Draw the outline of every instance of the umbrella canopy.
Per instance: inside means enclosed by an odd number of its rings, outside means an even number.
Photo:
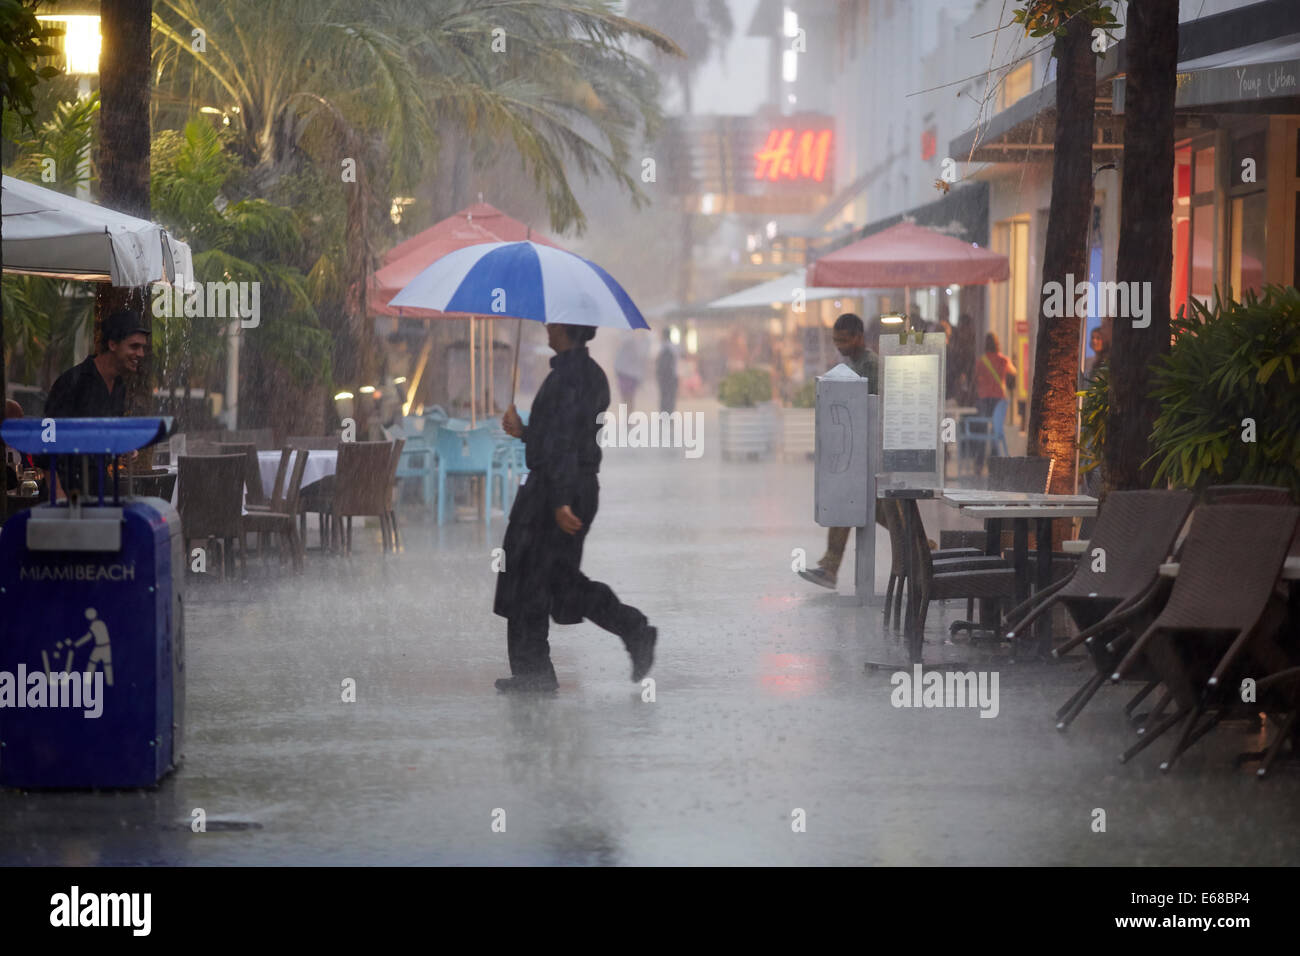
[[[371,310],[376,316],[439,317],[426,310],[399,309],[391,304],[391,299],[433,262],[452,252],[474,244],[530,240],[548,246],[556,246],[549,238],[531,231],[527,225],[512,218],[489,204],[480,202],[465,208],[394,247],[385,257],[384,264],[373,276],[370,291]]]
[[[1009,279],[1009,262],[1007,257],[918,225],[904,221],[817,259],[808,270],[808,284],[815,287],[888,288],[957,284],[966,285]]]
[[[193,278],[191,251],[187,244],[170,236],[162,226],[7,176],[3,177],[2,213],[4,273],[32,274],[78,280],[111,282],[114,286],[137,287],[157,281],[175,281],[177,275]]]
[[[450,253],[426,268],[390,302],[391,307],[415,307],[447,312],[505,316],[546,322],[622,329],[650,328],[623,288],[598,265],[567,251],[529,241],[483,243]]]
[[[803,290],[805,301],[852,297],[858,293],[855,289],[833,287],[809,288],[805,269],[799,269],[782,277],[747,288],[718,299],[704,307],[709,310],[729,310],[763,308],[778,304],[788,304],[794,301],[796,290]]]

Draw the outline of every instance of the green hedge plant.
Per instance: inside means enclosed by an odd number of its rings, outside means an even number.
[[[770,374],[767,370],[750,368],[728,375],[719,383],[718,398],[723,406],[734,408],[747,408],[772,399],[772,387]]]
[[[1196,301],[1170,325],[1175,338],[1170,352],[1154,368],[1152,393],[1162,405],[1151,438],[1155,453],[1149,461],[1159,462],[1154,481],[1193,489],[1223,482],[1287,486],[1300,497],[1300,290],[1270,284],[1259,296],[1248,292],[1242,302],[1224,301],[1208,307]]]

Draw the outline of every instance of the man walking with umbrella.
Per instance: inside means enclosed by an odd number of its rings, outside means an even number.
[[[528,426],[524,426],[512,403],[502,419],[505,432],[524,441],[529,474],[514,501],[504,541],[505,567],[498,578],[493,611],[507,619],[507,644],[512,676],[495,681],[500,692],[553,691],[558,685],[549,652],[549,620],[571,625],[585,618],[620,637],[632,660],[632,681],[640,681],[652,667],[657,631],[637,608],[623,604],[607,585],[587,578],[580,569],[583,544],[598,508],[600,450],[597,415],[607,409],[610,400],[608,380],[599,365],[590,357],[587,346],[597,330],[588,326],[547,324],[548,342],[556,354],[551,360],[552,369],[535,397]]]

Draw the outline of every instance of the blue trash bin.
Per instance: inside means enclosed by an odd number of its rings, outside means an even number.
[[[98,499],[91,504],[47,504],[14,515],[0,531],[0,785],[25,788],[134,787],[152,786],[180,762],[183,737],[184,693],[183,593],[185,557],[178,513],[168,502],[155,498]],[[158,419],[56,419],[57,443],[34,439],[39,420],[11,421],[4,425],[5,441],[31,454],[123,454],[166,436],[167,423]]]

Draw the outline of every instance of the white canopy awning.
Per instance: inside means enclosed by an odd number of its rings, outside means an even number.
[[[782,277],[759,284],[718,299],[706,306],[707,310],[733,310],[771,307],[775,304],[784,305],[794,302],[796,290],[803,292],[803,301],[853,297],[861,294],[860,290],[841,288],[819,288],[807,286],[805,269],[799,269]]]
[[[0,201],[3,272],[38,275],[89,281],[106,281],[121,287],[139,287],[155,281],[174,282],[178,274],[192,282],[193,268],[190,247],[156,224],[4,175]]]

